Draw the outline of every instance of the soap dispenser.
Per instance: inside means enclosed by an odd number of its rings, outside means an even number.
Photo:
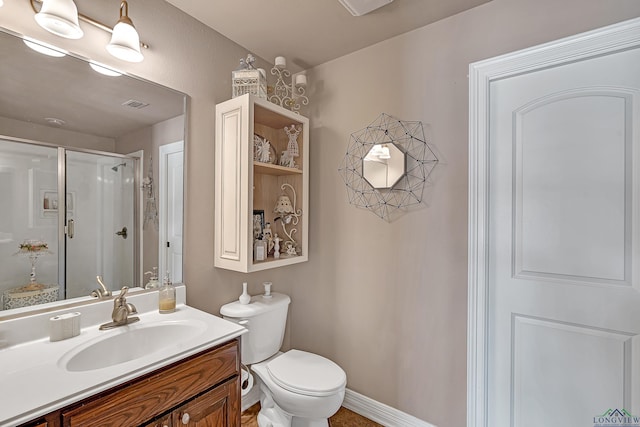
[[[159,313],[163,314],[170,313],[174,312],[176,308],[176,291],[171,281],[169,272],[167,272],[163,281],[163,283],[159,291]]]
[[[158,278],[157,267],[153,267],[153,271],[149,271],[144,273],[146,275],[150,275],[149,280],[145,285],[145,289],[152,289],[159,288],[160,284]]]

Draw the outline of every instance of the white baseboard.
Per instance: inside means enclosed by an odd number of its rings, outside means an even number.
[[[428,423],[410,415],[351,390],[346,388],[345,398],[342,406],[371,420],[388,427],[436,427],[435,425]]]
[[[358,414],[378,423],[388,427],[436,427],[435,425],[428,423],[410,415],[351,390],[346,388],[345,397],[342,406]],[[241,411],[244,411],[252,406],[260,400],[260,395],[259,386],[254,385],[251,391],[242,397]]]

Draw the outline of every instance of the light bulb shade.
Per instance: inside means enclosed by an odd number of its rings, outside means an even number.
[[[122,0],[120,8],[120,17],[117,23],[113,28],[111,41],[106,47],[107,51],[116,58],[130,62],[140,62],[144,59],[140,49],[140,43],[139,36],[131,20],[128,16],[128,4],[126,0]]]
[[[110,54],[119,59],[130,62],[140,62],[144,59],[140,49],[139,35],[133,26],[120,20],[116,25],[113,30],[111,41],[106,47],[106,48]]]
[[[78,18],[77,8],[73,0],[43,0],[41,10],[35,16],[35,20],[41,27],[50,32],[61,37],[72,39],[78,39],[83,36],[83,32],[79,25]]]
[[[62,57],[66,56],[67,51],[61,49],[49,44],[29,38],[25,37],[23,40],[26,46],[39,53],[54,57]]]
[[[95,61],[90,61],[89,64],[92,69],[97,72],[103,75],[111,77],[117,77],[122,75],[122,73],[115,70],[107,66],[102,64]]]

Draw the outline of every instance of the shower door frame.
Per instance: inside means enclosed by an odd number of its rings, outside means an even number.
[[[66,178],[66,153],[70,151],[124,159],[134,161],[133,206],[133,236],[134,240],[133,255],[133,280],[140,280],[142,268],[141,263],[141,251],[143,247],[142,236],[140,225],[141,212],[140,207],[141,193],[141,165],[140,158],[130,155],[66,146],[4,135],[0,135],[0,139],[12,142],[51,148],[57,150],[57,190],[58,200],[64,200],[64,208],[58,207],[58,268],[59,300],[65,300],[67,291],[66,275],[67,269],[66,239],[68,231],[67,221]]]

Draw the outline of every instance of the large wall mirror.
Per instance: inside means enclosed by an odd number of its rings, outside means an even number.
[[[112,291],[124,286],[144,286],[149,283],[148,271],[171,272],[174,283],[182,281],[182,214],[186,108],[186,96],[174,90],[131,76],[118,73],[71,54],[50,56],[34,50],[18,35],[0,27],[0,143],[0,318],[52,301],[89,296],[98,286],[96,276]]]

